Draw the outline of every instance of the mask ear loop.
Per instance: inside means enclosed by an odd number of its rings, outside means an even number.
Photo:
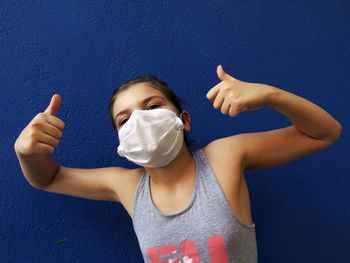
[[[183,123],[182,116],[183,118],[182,113],[183,112],[180,112],[179,117],[182,123]]]

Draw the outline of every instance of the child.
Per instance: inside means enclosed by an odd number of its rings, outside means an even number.
[[[224,72],[223,68],[219,64],[217,71],[220,82],[207,93],[207,98],[213,102],[214,108],[221,110],[222,114],[237,116],[240,112],[256,110],[267,105],[291,119],[292,126],[264,132],[240,134],[216,140],[196,151],[189,150],[185,134],[191,130],[190,116],[187,111],[181,109],[178,97],[167,87],[166,83],[153,76],[139,77],[128,81],[116,89],[111,99],[109,108],[113,125],[117,132],[120,143],[117,153],[142,167],[135,169],[129,169],[118,167],[109,167],[94,169],[81,169],[59,166],[50,155],[58,144],[64,127],[63,121],[54,116],[60,105],[61,99],[59,95],[54,95],[45,111],[36,115],[19,136],[15,144],[15,150],[25,177],[32,186],[42,190],[96,200],[106,200],[120,202],[132,218],[134,227],[145,262],[159,263],[164,262],[241,262],[257,262],[257,251],[254,224],[251,217],[249,194],[243,172],[252,169],[262,169],[284,164],[329,147],[339,138],[342,126],[324,110],[307,100],[283,90],[269,85],[245,82],[238,80]]]

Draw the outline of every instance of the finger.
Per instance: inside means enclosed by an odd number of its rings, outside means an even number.
[[[225,73],[221,65],[218,65],[217,70],[217,74],[218,76],[221,81],[225,80]]]
[[[57,94],[54,94],[52,97],[49,105],[44,112],[50,115],[55,115],[59,108],[61,103],[61,96]]]
[[[229,116],[234,117],[238,115],[239,113],[238,109],[236,108],[238,107],[231,106],[229,110]]]
[[[228,114],[230,107],[230,102],[229,104],[228,100],[224,100],[223,105],[222,103],[221,110],[222,114]]]
[[[220,91],[220,87],[217,85],[215,86],[210,90],[209,91],[206,96],[209,100],[213,101],[219,92]]]
[[[224,98],[223,94],[219,92],[219,93],[216,97],[213,103],[214,108],[218,109],[222,107],[221,106],[224,100]]]
[[[48,123],[44,128],[43,131],[45,133],[48,135],[57,139],[60,139],[62,137],[63,133],[61,130],[54,126]]]
[[[44,117],[46,121],[57,128],[61,130],[65,127],[65,123],[60,119],[55,116],[51,115],[47,115]]]
[[[224,71],[222,65],[219,65],[217,68],[217,72],[219,79],[223,81],[224,80],[236,80],[235,78],[228,74]]]
[[[41,133],[39,137],[37,139],[38,142],[44,144],[54,147],[58,146],[59,142],[60,141],[56,138],[49,135],[45,133]]]
[[[50,145],[43,143],[38,142],[36,147],[37,149],[37,151],[35,152],[42,154],[50,154],[54,151],[54,147]]]

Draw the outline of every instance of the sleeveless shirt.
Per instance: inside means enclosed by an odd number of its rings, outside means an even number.
[[[255,228],[255,223],[247,224],[240,220],[233,211],[227,201],[202,149],[191,152],[195,160],[196,172],[195,183],[191,201],[184,209],[172,214],[164,214],[156,208],[152,200],[150,189],[150,179],[145,169],[135,191],[133,203],[133,225],[145,263],[152,263],[257,263],[257,248]]]

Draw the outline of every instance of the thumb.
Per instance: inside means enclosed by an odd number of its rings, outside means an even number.
[[[44,112],[45,113],[52,115],[55,115],[59,108],[61,103],[61,96],[57,94],[54,94],[52,97],[49,105]]]
[[[221,81],[226,80],[235,80],[235,78],[234,78],[228,74],[224,72],[222,65],[219,65],[217,68],[217,74],[219,78]]]

